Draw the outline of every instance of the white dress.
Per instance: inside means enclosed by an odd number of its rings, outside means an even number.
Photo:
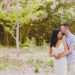
[[[64,57],[63,57],[59,59],[58,60],[54,59],[54,63],[55,75],[67,75],[67,60],[66,56]],[[64,51],[64,47],[63,42],[57,47],[59,48],[53,47],[52,46],[53,53],[57,53],[63,51]]]

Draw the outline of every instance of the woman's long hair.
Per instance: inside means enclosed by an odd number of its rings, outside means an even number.
[[[55,29],[57,30],[54,30],[51,36],[51,41],[50,39],[51,44],[50,42],[50,47],[54,47],[53,46],[55,47],[58,39],[57,38],[58,33],[62,30]]]

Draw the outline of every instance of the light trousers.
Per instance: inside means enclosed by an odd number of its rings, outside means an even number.
[[[68,64],[68,75],[75,75],[75,62],[71,64]]]

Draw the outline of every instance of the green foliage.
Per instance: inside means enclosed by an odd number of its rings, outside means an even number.
[[[24,33],[22,34],[20,34],[20,41],[22,44],[25,43],[26,40],[25,39],[26,37],[30,39],[33,38],[35,38],[37,46],[38,45],[42,45],[44,40],[46,40],[47,43],[49,43],[50,39],[50,35],[53,29],[58,28],[60,28],[61,23],[68,22],[71,24],[74,20],[75,22],[75,2],[74,2],[71,0],[64,0],[64,2],[61,0],[55,1],[57,0],[33,0],[27,1],[27,0],[23,2],[22,0],[17,0],[19,1],[15,1],[12,3],[13,2],[9,3],[6,3],[6,4],[2,2],[0,2],[0,27],[1,25],[5,28],[3,28],[5,32],[9,32],[10,35],[11,33],[12,32],[15,36],[16,34],[16,26],[13,32],[12,31],[15,25],[18,24],[19,24],[20,28],[18,29],[20,29],[20,33]],[[27,42],[26,44],[22,45],[24,46],[28,46]],[[75,32],[74,28],[73,31],[74,32]],[[10,38],[9,35],[8,37]]]
[[[2,45],[0,45],[0,51],[2,49]]]
[[[30,64],[32,63],[33,65],[34,60],[32,56],[27,59],[27,63],[31,63]]]
[[[52,59],[50,60],[45,62],[46,65],[53,67],[54,65],[54,60]]]
[[[42,67],[42,65],[40,64],[38,64],[38,67]]]
[[[0,69],[3,70],[7,68],[14,70],[18,70],[20,68],[18,66],[11,64],[4,62],[3,61],[0,65]]]
[[[5,69],[8,65],[8,64],[4,62],[0,64],[0,69]]]
[[[49,68],[47,66],[46,71],[47,74],[49,72]]]
[[[35,73],[38,73],[39,72],[39,68],[37,66],[35,69]]]
[[[50,66],[53,67],[54,65],[54,60],[50,60]]]

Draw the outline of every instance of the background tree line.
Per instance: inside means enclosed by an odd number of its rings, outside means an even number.
[[[5,45],[9,47],[12,46],[17,46],[18,49],[20,44],[21,47],[23,43],[24,44],[27,40],[28,39],[32,40],[34,38],[36,42],[37,45],[42,45],[44,41],[48,43],[50,42],[50,36],[52,31],[56,28],[60,28],[60,25],[65,22],[68,22],[71,26],[71,30],[74,34],[75,32],[75,1],[71,0],[0,0],[0,44]]]

